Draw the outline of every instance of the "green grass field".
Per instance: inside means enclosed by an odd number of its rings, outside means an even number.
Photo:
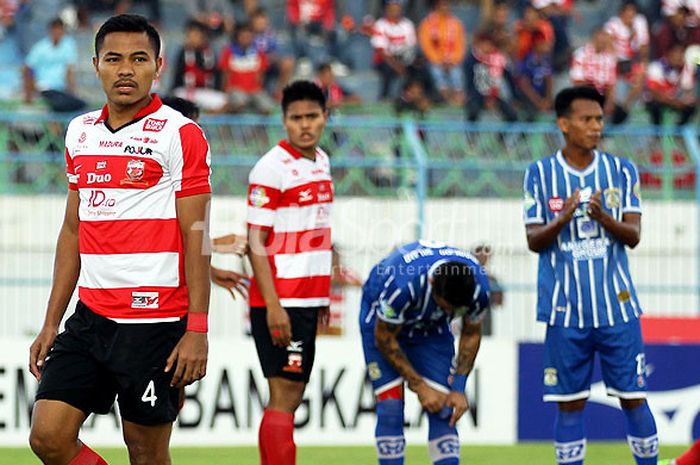
[[[550,444],[538,443],[513,446],[462,446],[462,464],[469,465],[554,465],[553,450]],[[251,447],[203,448],[172,448],[173,465],[258,465],[257,450]],[[374,449],[370,447],[306,447],[298,447],[298,465],[374,465],[376,461]],[[634,465],[628,446],[623,443],[593,443],[588,446],[586,465]],[[41,463],[32,455],[30,449],[0,449],[0,465],[37,465]],[[429,465],[426,447],[408,447],[405,465]],[[129,465],[125,449],[98,449],[110,465]],[[684,447],[662,447],[660,457],[665,458],[676,456],[683,451]]]

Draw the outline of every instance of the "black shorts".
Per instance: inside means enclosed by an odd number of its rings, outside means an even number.
[[[141,425],[153,425],[174,422],[179,409],[180,389],[170,387],[173,370],[164,374],[166,360],[186,330],[186,321],[146,324],[120,324],[96,314],[79,301],[75,312],[66,322],[65,329],[57,338],[47,357],[36,396],[37,400],[45,399],[62,401],[87,413],[108,414],[117,396],[122,419]]]
[[[319,307],[308,308],[298,307],[285,309],[290,317],[292,336],[290,345],[285,348],[273,345],[266,318],[267,311],[265,307],[253,307],[250,312],[251,328],[261,366],[265,377],[281,377],[293,381],[308,382],[313,365],[315,353],[315,344]]]

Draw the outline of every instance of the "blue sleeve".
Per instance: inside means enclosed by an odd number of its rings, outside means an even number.
[[[545,203],[541,187],[541,181],[537,163],[532,163],[525,172],[523,191],[524,189],[523,212],[524,223],[527,225],[534,224],[545,224],[546,222],[544,205]]]
[[[631,162],[623,159],[621,165],[621,177],[622,183],[621,190],[622,194],[621,197],[622,213],[641,213],[641,208],[640,185],[637,167]]]
[[[476,273],[476,285],[473,297],[473,302],[471,306],[471,311],[467,319],[469,322],[476,323],[482,320],[486,310],[490,307],[490,289],[487,272],[479,265],[475,263]]]
[[[42,56],[42,44],[43,43],[39,42],[32,47],[29,52],[25,60],[25,65],[31,69],[36,67],[42,59],[41,54]]]
[[[398,283],[393,275],[387,281],[379,297],[379,305],[377,311],[377,317],[385,322],[398,325],[403,324],[405,320],[405,312],[410,306],[415,295],[415,290],[410,282],[406,283]]]

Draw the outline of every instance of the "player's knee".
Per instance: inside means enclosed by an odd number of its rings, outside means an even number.
[[[620,402],[622,409],[629,410],[637,409],[638,408],[644,405],[645,401],[644,399],[620,399]]]
[[[404,424],[404,403],[402,400],[392,399],[388,399],[377,402],[376,407],[376,413],[378,418],[378,422],[387,427],[394,429],[402,429]]]
[[[558,405],[559,410],[563,412],[576,412],[584,409],[586,400],[584,398],[579,400],[563,402],[559,402]]]
[[[32,429],[30,433],[29,440],[30,447],[36,456],[42,459],[42,461],[50,461],[65,454],[69,446],[57,433],[46,429],[39,428],[35,426]]]
[[[171,463],[168,451],[167,450],[158,450],[152,446],[154,445],[140,440],[132,440],[127,442],[127,446],[130,463],[132,465],[170,465]]]

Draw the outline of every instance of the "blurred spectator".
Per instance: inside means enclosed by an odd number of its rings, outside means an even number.
[[[403,83],[400,95],[395,104],[395,110],[398,116],[406,113],[410,113],[416,116],[420,119],[424,118],[426,114],[430,109],[432,103],[425,93],[425,90],[421,82],[417,80],[409,79]]]
[[[24,98],[26,103],[32,103],[36,92],[40,92],[42,96],[53,111],[62,112],[69,112],[78,111],[85,106],[85,102],[75,96],[76,83],[75,78],[75,67],[77,63],[78,55],[77,46],[73,38],[66,36],[64,23],[57,17],[49,23],[49,35],[34,45],[29,52],[22,70],[24,85]]]
[[[224,111],[227,103],[227,95],[218,90],[221,86],[220,72],[217,66],[217,58],[209,42],[209,30],[207,26],[195,20],[190,20],[186,26],[185,43],[179,52],[175,61],[174,76],[172,88],[172,93],[177,96],[194,102],[205,111],[214,112]]]
[[[686,65],[684,55],[684,47],[680,44],[673,44],[668,50],[664,57],[650,64],[647,76],[647,107],[652,125],[661,125],[663,111],[671,111],[678,114],[677,126],[686,124],[695,112],[694,81],[694,71]]]
[[[321,63],[317,69],[317,76],[315,82],[322,90],[326,98],[326,104],[330,113],[332,113],[344,105],[351,104],[356,104],[361,102],[361,98],[350,90],[337,83],[333,70],[330,63]]]
[[[497,109],[505,121],[517,121],[517,116],[511,102],[507,101],[506,90],[507,79],[511,78],[507,69],[507,58],[496,46],[492,37],[487,31],[477,33],[474,39],[474,43],[465,63],[465,76],[467,92],[466,114],[469,121],[477,121],[482,110],[487,109]]]
[[[672,14],[665,17],[655,30],[653,43],[652,41],[654,58],[659,59],[665,56],[669,48],[674,44],[680,44],[684,46],[700,43],[700,28],[687,26],[687,19],[690,14],[690,10],[685,6],[681,6]]]
[[[183,2],[186,8],[186,12],[189,17],[198,21],[207,26],[213,35],[217,35],[222,34],[229,38],[233,34],[235,26],[235,20],[233,8],[230,0],[188,0]]]
[[[605,30],[611,35],[617,59],[617,75],[623,77],[625,83],[629,88],[623,104],[624,108],[630,109],[641,94],[643,88],[645,72],[649,61],[649,28],[646,18],[639,12],[636,4],[628,0],[620,6],[618,15],[609,19],[605,26]]]
[[[13,28],[15,24],[15,15],[20,6],[20,0],[0,0],[0,38],[9,30]]]
[[[551,51],[552,45],[543,34],[535,34],[532,41],[532,50],[523,61],[519,63],[517,70],[517,84],[519,92],[519,100],[525,113],[525,121],[533,121],[537,119],[538,113],[546,113],[551,111],[553,107],[553,71],[551,63]]]
[[[265,54],[268,61],[268,66],[265,72],[264,81],[265,88],[269,90],[271,83],[276,80],[273,94],[277,99],[281,98],[283,88],[288,84],[294,71],[295,61],[293,57],[284,55],[281,52],[278,38],[276,33],[270,26],[269,16],[264,8],[256,8],[250,15],[250,23],[254,36],[254,44],[259,51]]]
[[[316,64],[338,58],[338,37],[336,29],[336,9],[334,0],[287,0],[287,17],[290,27],[290,33],[295,54],[298,59],[303,57],[309,59]]]
[[[480,12],[481,20],[480,29],[489,31],[497,47],[508,56],[512,55],[514,45],[512,34],[512,25],[510,21],[510,7],[505,0],[497,0],[494,4],[494,0],[482,0]]]
[[[434,0],[434,7],[432,11],[420,24],[418,33],[420,46],[428,61],[431,76],[444,101],[454,105],[462,105],[464,101],[464,76],[462,66],[465,57],[467,46],[466,34],[463,24],[456,16],[451,13],[449,0]]]
[[[253,42],[253,32],[247,24],[239,24],[234,34],[234,41],[223,49],[220,55],[219,66],[223,76],[223,90],[229,94],[229,109],[233,112],[252,110],[268,115],[274,107],[274,103],[264,90],[262,83],[267,64],[266,56],[256,48]]]
[[[532,5],[537,9],[548,19],[552,26],[554,34],[553,63],[555,71],[560,72],[568,67],[571,50],[569,35],[569,20],[571,16],[577,15],[574,5],[574,0],[532,0]]]
[[[535,36],[541,36],[550,46],[551,50],[554,43],[554,32],[551,23],[543,17],[541,13],[530,4],[525,7],[523,14],[523,18],[515,23],[514,27],[516,38],[516,46],[515,55],[518,62],[523,60],[533,51],[533,44]]]
[[[387,0],[385,4],[384,17],[374,23],[371,40],[371,44],[374,49],[374,65],[381,77],[381,81],[379,99],[386,99],[396,94],[391,91],[392,83],[396,83],[407,75],[407,68],[415,61],[417,41],[415,27],[412,21],[403,16],[403,0]]]
[[[165,96],[161,98],[162,103],[176,110],[182,114],[186,117],[196,122],[198,121],[200,114],[200,110],[196,103],[190,100],[174,96]]]
[[[492,248],[489,244],[479,244],[472,248],[472,254],[479,262],[486,272],[488,277],[490,292],[490,301],[491,305],[489,310],[485,314],[482,324],[482,335],[490,336],[493,335],[492,311],[503,305],[504,301],[504,290],[495,276],[488,270],[488,264],[493,254]]]
[[[687,9],[687,13],[685,17],[687,27],[695,27],[700,25],[700,0],[662,0],[662,14],[667,17],[674,15],[679,9],[683,8]]]
[[[612,50],[612,42],[610,34],[601,27],[593,31],[591,42],[578,49],[574,52],[570,73],[570,78],[573,85],[586,85],[594,87],[605,97],[604,114],[610,118],[613,124],[623,123],[627,116],[627,111],[616,103],[617,60]]]
[[[148,9],[148,17],[151,22],[159,23],[161,19],[161,9],[160,0],[131,0],[73,0],[74,5],[76,6],[78,23],[81,28],[86,29],[90,29],[90,17],[97,12],[109,12],[110,14],[117,15],[127,13],[131,10],[133,3],[140,3],[145,4]]]

